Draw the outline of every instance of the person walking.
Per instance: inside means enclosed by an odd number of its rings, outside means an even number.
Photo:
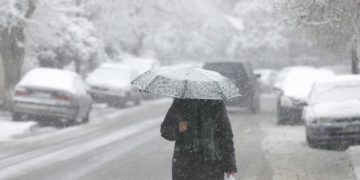
[[[175,98],[161,126],[161,136],[170,141],[176,141],[174,151],[172,162],[172,180],[224,180],[224,172],[227,176],[234,175],[237,171],[234,149],[233,134],[231,129],[231,125],[229,120],[224,102],[220,100],[183,99]]]

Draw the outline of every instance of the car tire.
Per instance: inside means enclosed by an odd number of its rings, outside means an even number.
[[[15,121],[22,121],[23,119],[23,115],[20,113],[12,113],[12,120]]]
[[[308,135],[306,135],[306,139],[307,143],[309,146],[309,147],[314,148],[318,148],[319,146],[319,142],[316,140],[315,140]]]
[[[277,111],[277,124],[280,125],[284,125],[288,124],[288,121],[287,117],[284,116],[283,110],[282,108],[278,106]]]

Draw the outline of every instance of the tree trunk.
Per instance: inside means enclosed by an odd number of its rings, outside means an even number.
[[[25,50],[23,46],[18,43],[24,43],[24,35],[23,28],[19,27],[11,27],[1,31],[1,36],[2,40],[1,43],[0,54],[3,60],[4,78],[4,103],[5,107],[9,107],[11,96],[11,92],[13,91],[14,87],[21,78],[21,70],[25,54]]]
[[[5,108],[9,109],[10,107],[11,97],[13,90],[15,86],[19,81],[21,77],[21,71],[25,55],[25,51],[24,47],[25,41],[25,37],[24,28],[25,26],[22,22],[17,25],[6,27],[2,27],[0,31],[0,55],[2,59],[3,64],[4,76],[4,99],[3,97]],[[30,18],[33,14],[36,8],[35,3],[36,5],[36,0],[30,0],[26,1],[21,1],[16,5],[23,6],[27,6],[21,8],[26,9],[26,13],[24,14],[24,18]]]

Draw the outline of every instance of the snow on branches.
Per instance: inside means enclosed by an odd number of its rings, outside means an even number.
[[[0,29],[8,28],[16,26],[23,26],[26,21],[33,13],[36,7],[35,4],[36,4],[36,0],[0,0]]]

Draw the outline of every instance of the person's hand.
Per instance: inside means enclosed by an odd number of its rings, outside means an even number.
[[[226,172],[226,176],[228,177],[232,175],[233,176],[235,176],[236,172]]]
[[[188,129],[188,123],[186,121],[183,121],[179,122],[179,132],[182,133],[187,131]]]

